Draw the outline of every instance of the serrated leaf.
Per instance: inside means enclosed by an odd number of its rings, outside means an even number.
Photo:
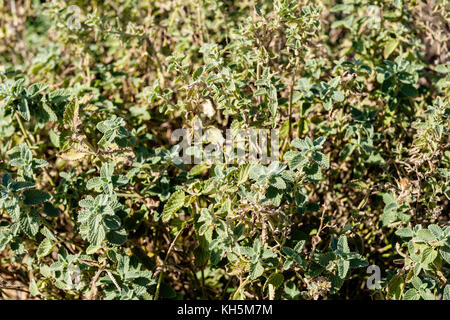
[[[51,199],[51,195],[41,190],[35,189],[24,190],[23,195],[25,196],[24,203],[24,204],[33,205],[39,204],[43,202],[47,201]]]
[[[329,165],[329,160],[327,156],[321,152],[315,151],[312,154],[312,159],[321,166],[326,169],[328,169],[330,164]]]
[[[94,177],[87,181],[86,188],[90,190],[102,186],[103,182],[101,178],[99,177]]]
[[[208,164],[197,164],[189,171],[189,175],[194,176],[201,174],[210,167],[209,166]]]
[[[442,300],[450,300],[450,285],[447,284],[444,289],[443,294]]]
[[[422,229],[417,232],[417,239],[420,240],[427,242],[436,240],[436,238],[432,232],[430,230],[426,229]]]
[[[396,231],[395,234],[400,237],[406,238],[410,238],[414,236],[414,233],[411,228],[407,227],[408,228],[403,228]]]
[[[91,229],[90,235],[89,239],[92,245],[96,246],[100,246],[102,242],[105,238],[106,233],[104,228],[105,227],[99,226],[94,229]]]
[[[341,91],[337,90],[338,91],[334,91],[332,96],[333,100],[337,102],[341,102],[344,101],[345,97],[344,95]]]
[[[437,251],[432,248],[426,248],[422,253],[421,262],[422,264],[427,265],[433,262],[437,256],[438,255]]]
[[[286,189],[286,184],[284,180],[280,177],[278,176],[274,176],[269,179],[269,183],[274,187],[279,190],[283,190]]]
[[[58,217],[59,215],[59,210],[52,205],[51,203],[47,202],[44,203],[43,211],[47,216],[52,217]]]
[[[106,238],[107,240],[110,244],[119,246],[124,244],[125,243],[127,239],[127,235],[125,230],[124,229],[121,229],[117,230],[113,230],[109,231],[106,235]]]
[[[79,118],[79,105],[78,100],[74,99],[67,105],[63,115],[63,123],[68,127],[74,132],[78,131],[77,130],[77,127],[81,124],[81,120]]]
[[[31,212],[21,214],[20,217],[19,223],[21,228],[29,237],[33,237],[38,233],[39,229],[39,219],[38,215],[35,211],[31,211]]]
[[[262,252],[262,256],[261,254],[262,259],[276,258],[277,256],[277,254],[273,251],[270,249],[264,248]]]
[[[264,272],[264,268],[260,262],[258,260],[256,263],[252,263],[250,266],[249,274],[251,279],[254,280],[261,276]]]
[[[301,150],[308,150],[311,146],[306,142],[308,141],[301,139],[297,138],[293,140],[292,140],[291,144],[292,146]]]
[[[178,191],[177,191],[172,194],[167,202],[164,207],[162,215],[162,220],[165,222],[169,221],[177,211],[183,207],[185,199],[185,195],[184,191],[180,190]]]
[[[53,249],[54,245],[54,244],[50,239],[46,238],[40,243],[36,253],[39,260],[40,260],[44,257],[50,254]]]
[[[337,264],[338,266],[338,272],[339,278],[344,279],[345,279],[350,268],[350,262],[346,260],[342,260],[340,259]]]
[[[274,285],[272,286],[276,289],[280,287],[283,283],[284,282],[284,278],[283,274],[274,272],[268,277],[264,285],[264,291],[268,286],[269,284]]]
[[[289,160],[289,166],[291,170],[293,170],[304,166],[308,162],[307,158],[300,153],[299,152],[295,152],[297,153]]]
[[[408,290],[404,293],[403,300],[420,300],[420,295],[418,291],[416,289],[412,288]]]
[[[18,108],[17,110],[21,116],[24,120],[29,121],[30,119],[30,113],[27,99],[25,98],[18,103]]]
[[[384,50],[384,59],[387,59],[396,48],[398,46],[399,42],[399,41],[395,39],[390,39],[386,44]]]
[[[439,248],[439,252],[442,257],[446,262],[450,264],[450,247],[446,246]]]
[[[40,233],[50,240],[52,241],[56,241],[57,239],[53,233],[48,228],[44,226],[44,227],[41,228]]]
[[[345,253],[349,253],[350,251],[347,241],[347,239],[345,235],[341,235],[338,240],[337,247],[337,251]]]
[[[204,69],[203,68],[201,65],[200,67],[195,70],[193,74],[193,79],[194,81],[198,79],[202,74]]]
[[[400,275],[395,275],[391,280],[389,283],[388,288],[388,297],[393,300],[398,300],[401,298],[404,288],[404,281],[402,276]]]
[[[81,152],[74,149],[71,149],[61,154],[60,156],[63,160],[70,161],[76,161],[81,159],[88,155],[88,153]]]
[[[314,182],[317,182],[321,180],[323,176],[318,164],[316,163],[312,163],[305,167],[304,170],[308,179]]]
[[[26,189],[35,187],[35,184],[31,182],[25,181],[18,181],[13,183],[13,188],[15,192],[20,191]]]
[[[104,223],[107,228],[111,230],[115,230],[119,229],[121,225],[121,221],[119,217],[114,215],[105,215],[103,219],[104,219]]]
[[[237,176],[237,185],[240,185],[244,183],[248,180],[250,171],[251,165],[250,163],[246,163],[240,167]]]
[[[442,234],[443,233],[441,229],[438,225],[434,224],[432,224],[428,226],[428,229],[434,234],[436,238],[440,238]]]
[[[33,296],[37,296],[39,293],[39,291],[35,280],[33,279],[30,280],[29,288],[30,294]]]

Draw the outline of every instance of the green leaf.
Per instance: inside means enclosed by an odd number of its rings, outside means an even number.
[[[102,179],[99,177],[94,177],[87,181],[86,188],[90,190],[101,186],[103,183]]]
[[[67,105],[63,115],[63,123],[73,131],[76,131],[77,127],[81,124],[81,120],[79,118],[79,105],[78,100],[74,99]]]
[[[80,152],[74,149],[70,149],[68,150],[60,155],[60,156],[63,160],[72,161],[76,161],[81,159],[87,156],[88,154],[89,153]],[[89,184],[89,181],[88,182]]]
[[[261,276],[264,272],[264,268],[260,262],[258,260],[256,263],[252,263],[250,266],[249,274],[252,280],[254,280]]]
[[[29,237],[33,237],[38,233],[39,229],[39,218],[37,212],[33,211],[28,212],[30,213],[21,213],[19,223],[21,228]]]
[[[90,244],[86,250],[86,254],[90,255],[94,254],[99,250],[101,246],[99,245],[95,245],[91,244],[91,246]]]
[[[438,252],[432,248],[426,248],[422,253],[421,262],[422,264],[427,265],[433,262],[437,256],[438,254]]]
[[[442,300],[450,300],[450,285],[447,284],[444,289],[443,294]]]
[[[44,204],[43,211],[47,216],[52,217],[58,217],[60,213],[59,214],[59,210],[50,203],[49,202],[45,202]]]
[[[345,253],[349,253],[350,251],[347,241],[347,239],[345,235],[341,235],[339,238],[337,245],[337,251]]]
[[[391,194],[393,193],[383,193],[382,196],[383,200],[386,205],[392,203],[397,203],[397,202],[393,195]]]
[[[450,70],[449,66],[448,68],[445,64],[440,64],[435,67],[435,71],[440,73],[447,74]]]
[[[276,188],[277,187],[269,186],[266,191],[265,196],[267,200],[271,201],[274,206],[280,206],[282,198],[284,193],[283,191]]]
[[[105,215],[104,218],[104,223],[107,228],[111,230],[115,230],[119,229],[121,225],[121,221],[119,217],[114,215]]]
[[[207,264],[210,257],[210,252],[207,247],[203,246],[204,245],[199,245],[194,249],[193,254],[195,258],[195,265],[198,267],[205,267]]]
[[[100,174],[101,178],[109,178],[113,176],[114,170],[114,162],[110,161],[106,163],[103,163],[101,168],[100,170]]]
[[[327,156],[324,154],[318,151],[314,151],[312,154],[312,159],[321,166],[326,169],[328,169],[330,164],[329,165],[329,160]]]
[[[338,91],[334,91],[332,96],[333,100],[337,102],[341,102],[344,101],[345,97],[344,95],[341,91],[337,90]]]
[[[200,67],[195,70],[193,74],[193,79],[194,81],[198,79],[202,74],[204,69],[202,69],[204,68],[200,66]]]
[[[312,163],[305,167],[304,169],[307,178],[313,182],[318,182],[322,180],[323,176],[318,164],[316,163]]]
[[[291,154],[292,156],[288,158],[288,153],[285,154],[285,159],[288,160],[290,169],[293,170],[304,166],[308,161],[306,157],[304,156],[299,152],[291,151]]]
[[[311,146],[309,145],[307,141],[302,139],[297,138],[293,140],[292,139],[291,145],[296,148],[302,150],[309,150]]]
[[[18,181],[13,183],[13,188],[16,192],[19,191],[26,189],[35,187],[35,184],[31,182],[23,181]]]
[[[418,96],[418,92],[416,88],[412,85],[410,84],[406,84],[401,83],[399,86],[400,91],[409,97],[414,98]]]
[[[284,289],[285,294],[291,299],[294,299],[300,295],[301,291],[299,290],[294,282],[289,282],[285,284]]]
[[[164,207],[162,215],[162,220],[165,222],[169,221],[177,211],[183,207],[185,199],[185,195],[184,191],[180,190],[178,191],[177,191],[172,194],[167,202]]]
[[[395,50],[399,43],[399,41],[395,39],[390,39],[386,44],[384,50],[384,59],[388,59],[388,58],[394,50]]]
[[[36,253],[39,260],[48,255],[52,252],[54,245],[54,244],[50,239],[46,238],[40,243]]]
[[[9,230],[0,228],[0,251],[4,250],[4,249],[9,242],[13,239],[13,236]]]
[[[395,275],[391,280],[389,283],[388,288],[388,297],[393,300],[398,300],[401,298],[404,288],[404,281],[402,276],[400,275]]]
[[[189,172],[189,175],[193,176],[201,174],[210,167],[209,166],[208,164],[197,164],[199,165],[195,165]]]
[[[418,291],[416,289],[412,288],[408,290],[404,293],[403,300],[420,300],[420,295]]]
[[[422,241],[427,242],[436,240],[436,238],[432,232],[430,230],[426,229],[422,229],[417,232],[417,239]]]
[[[251,168],[251,164],[249,163],[245,163],[247,164],[242,165],[239,169],[237,177],[237,185],[240,185],[244,183],[248,180],[250,168]]]
[[[105,231],[104,227],[100,226],[99,226],[94,229],[91,229],[90,235],[89,239],[92,245],[96,246],[100,246],[102,242],[105,238]]]
[[[443,232],[441,228],[437,225],[436,224],[432,224],[428,226],[428,229],[434,234],[436,238],[440,238],[442,236]]]
[[[264,248],[262,251],[262,259],[276,258],[277,256],[277,255],[274,251],[270,249]]]
[[[17,110],[21,116],[24,120],[29,121],[30,119],[30,113],[27,99],[25,98],[18,103],[18,108]]]
[[[265,290],[269,284],[274,285],[272,286],[276,289],[280,287],[283,283],[284,282],[284,278],[283,274],[274,272],[268,277],[264,285],[263,289]]]
[[[117,230],[113,230],[109,231],[106,235],[106,238],[107,240],[110,244],[119,246],[124,244],[125,243],[127,239],[127,235],[125,230],[124,229],[121,229]]]
[[[50,240],[54,241],[58,240],[57,239],[50,229],[46,228],[48,227],[45,227],[45,226],[41,228],[40,233],[44,235],[44,236]]]
[[[254,254],[253,249],[254,248],[250,247],[241,246],[240,248],[239,246],[239,251],[241,255],[244,255],[251,258],[253,255]]]
[[[349,261],[340,259],[337,264],[338,266],[338,274],[341,279],[345,279],[349,270],[350,266],[350,262]]]
[[[407,227],[408,228],[403,228],[396,231],[395,234],[400,237],[406,238],[410,238],[414,236],[414,233],[411,228]]]
[[[48,201],[51,199],[51,195],[46,192],[36,189],[32,189],[30,190],[25,190],[23,193],[24,197],[25,195],[24,204],[30,205],[34,205],[39,204],[43,202]]]
[[[39,291],[35,280],[33,279],[31,279],[29,286],[29,290],[31,295],[33,296],[37,296],[39,293]]]
[[[274,176],[269,179],[269,183],[274,187],[279,190],[281,189],[282,190],[286,189],[286,184],[284,180],[280,177],[278,176]]]
[[[450,247],[446,246],[439,248],[439,252],[442,257],[446,262],[450,264]]]

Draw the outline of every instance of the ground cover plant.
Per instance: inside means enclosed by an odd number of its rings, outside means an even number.
[[[0,298],[5,299],[325,299],[450,300],[449,151],[449,10],[448,1],[335,1],[275,0],[271,1],[171,0],[45,1],[16,0],[0,2]],[[250,150],[254,142],[250,136],[230,145],[227,133],[234,137],[247,130],[269,131],[264,149],[269,158],[232,158],[234,152]]]

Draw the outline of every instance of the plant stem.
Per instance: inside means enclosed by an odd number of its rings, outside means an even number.
[[[31,148],[35,141],[33,141],[25,128],[21,119],[18,113],[15,113],[15,116],[20,128],[26,142],[30,148]],[[47,176],[49,180],[50,185],[53,187],[56,185],[48,172],[44,166],[42,169]]]
[[[162,280],[165,266],[169,256],[177,240],[186,226],[184,228],[180,229],[180,230],[177,234],[173,240],[170,245],[167,253],[163,262],[162,269],[160,272],[158,280],[157,286],[154,297],[154,300],[158,300],[160,287]]]

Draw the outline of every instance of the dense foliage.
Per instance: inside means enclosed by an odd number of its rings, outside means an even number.
[[[36,1],[14,0],[0,3],[0,298],[86,299],[450,299],[449,151],[449,9],[446,1],[292,0],[255,1],[185,0]],[[278,156],[274,161],[222,161],[201,156],[205,146],[217,144],[226,130],[233,132],[250,128],[278,130],[279,155],[271,144],[269,152]],[[174,133],[178,129],[192,129],[200,121],[205,132],[196,145],[187,149],[187,156],[201,161],[182,162]],[[194,138],[196,130],[186,130]]]

